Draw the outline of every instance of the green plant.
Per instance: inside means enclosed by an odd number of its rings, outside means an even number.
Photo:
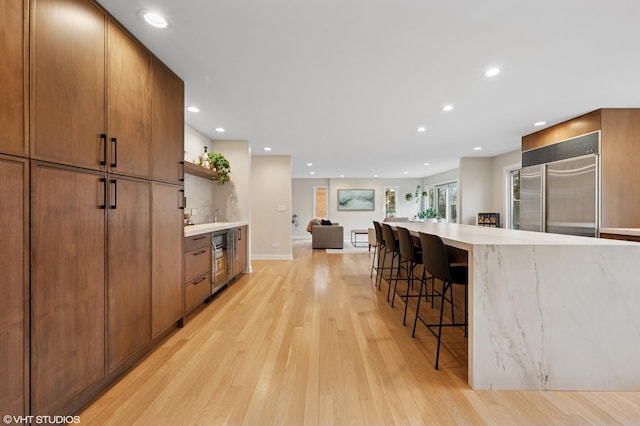
[[[423,211],[419,212],[418,212],[417,216],[422,219],[429,218],[427,219],[438,218],[438,213],[436,209],[434,208],[429,208]]]
[[[230,166],[229,161],[225,158],[223,154],[214,152],[209,152],[208,155],[210,162],[214,165],[215,169],[218,174],[218,183],[223,184],[230,180]]]
[[[406,195],[405,193],[405,198],[407,201],[411,201],[413,198],[413,193],[407,193]]]

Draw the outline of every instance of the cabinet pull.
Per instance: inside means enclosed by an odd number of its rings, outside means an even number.
[[[203,250],[199,252],[193,254],[193,256],[196,256],[206,253],[206,250]]]
[[[179,205],[179,210],[183,210],[185,209],[185,205],[184,194],[185,193],[184,189],[180,189],[179,192],[180,196]]]
[[[100,137],[100,141],[102,153],[102,156],[99,162],[100,166],[105,166],[106,164],[107,150],[107,135],[105,134],[101,134]]]
[[[106,209],[107,201],[107,193],[106,182],[106,178],[99,178],[100,181],[102,189],[102,194],[100,198],[101,198],[103,202],[99,206],[100,209]]]
[[[201,282],[207,279],[207,277],[205,276],[203,277],[202,277],[198,280],[193,283],[193,285],[199,284]]]
[[[117,180],[113,179],[111,179],[109,183],[111,184],[109,185],[113,185],[114,190],[113,191],[113,204],[109,205],[109,208],[112,209],[117,209]]]
[[[206,238],[206,236],[200,236],[202,237],[193,238],[192,240],[194,241],[201,240]]]
[[[182,161],[180,163],[181,168],[179,181],[184,181],[185,169],[185,163],[186,162]]]
[[[242,239],[242,228],[239,228],[238,231],[238,240],[241,241]]]
[[[117,138],[113,137],[111,138],[111,142],[113,149],[113,159],[110,166],[113,168],[117,167]]]

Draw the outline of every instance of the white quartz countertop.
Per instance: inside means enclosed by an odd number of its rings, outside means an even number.
[[[241,226],[248,225],[248,221],[238,221],[236,222],[216,222],[197,224],[193,225],[185,226],[184,231],[184,236],[187,237],[213,232],[231,229]]]
[[[404,227],[414,232],[422,232],[438,235],[448,244],[454,246],[464,245],[468,246],[483,245],[573,245],[596,246],[612,246],[634,244],[626,241],[595,238],[558,234],[476,226],[472,225],[437,223],[427,222],[423,223],[415,222],[388,223],[394,227]]]
[[[621,235],[634,236],[640,236],[640,228],[601,228],[599,229],[600,233],[604,233]]]

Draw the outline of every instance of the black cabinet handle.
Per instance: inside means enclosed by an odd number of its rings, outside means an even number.
[[[186,162],[182,161],[180,163],[181,168],[179,181],[184,181],[185,169],[185,163]]]
[[[193,256],[196,256],[206,253],[206,250],[204,250],[193,254]]]
[[[100,209],[106,209],[107,201],[107,193],[106,182],[106,178],[101,178],[99,179],[101,184],[102,190],[103,191],[101,196],[102,202],[99,206]]]
[[[184,189],[180,189],[179,192],[180,196],[179,205],[179,210],[184,210],[185,208],[184,193],[185,193]]]
[[[242,239],[242,228],[239,228],[238,231],[238,240],[241,241]]]
[[[113,179],[111,179],[109,183],[111,184],[109,185],[113,185],[113,204],[110,204],[109,207],[111,209],[117,209],[117,180]]]
[[[111,138],[111,142],[113,149],[113,154],[112,161],[110,166],[113,168],[117,167],[117,138],[113,137]]]
[[[207,279],[207,277],[205,276],[203,277],[202,277],[197,281],[194,282],[193,285],[199,284],[201,282]]]
[[[105,166],[106,164],[107,150],[107,135],[105,134],[101,134],[100,137],[100,141],[102,152],[102,157],[99,162],[100,166]]]

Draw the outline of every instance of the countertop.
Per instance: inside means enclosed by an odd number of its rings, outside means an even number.
[[[398,223],[388,223],[393,227],[405,227],[414,233],[421,232],[439,235],[449,245],[465,249],[472,246],[485,245],[553,245],[584,246],[609,246],[630,244],[629,242],[618,240],[612,240],[559,234],[497,228],[483,227],[472,225],[425,222],[400,222]]]
[[[231,229],[234,228],[246,225],[248,225],[248,221],[239,221],[235,222],[215,222],[190,225],[184,227],[184,236],[187,237],[213,232]]]
[[[640,228],[601,228],[599,229],[600,233],[615,234],[619,235],[636,236],[640,236]]]

